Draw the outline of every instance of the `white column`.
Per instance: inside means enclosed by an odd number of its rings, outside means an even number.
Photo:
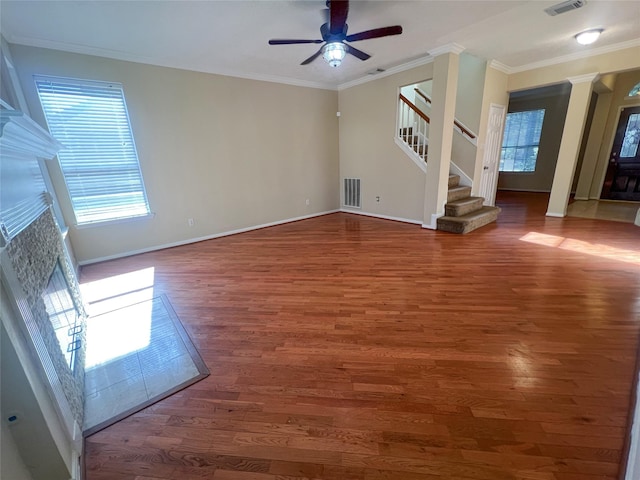
[[[580,148],[583,131],[585,125],[594,82],[598,76],[597,72],[584,75],[567,78],[572,84],[572,88],[561,141],[550,197],[548,208],[546,215],[556,217],[566,217],[566,211]]]
[[[433,71],[431,120],[429,128],[429,147],[426,174],[423,222],[423,228],[437,229],[437,219],[444,214],[444,207],[447,197],[449,169],[451,157],[458,77],[459,61],[459,53],[464,49],[458,45],[451,44],[429,52],[434,58]]]

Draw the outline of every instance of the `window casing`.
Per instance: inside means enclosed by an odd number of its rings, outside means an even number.
[[[508,113],[506,119],[500,162],[500,172],[535,172],[541,134],[545,111],[544,109],[534,110]]]
[[[150,215],[150,211],[125,101],[122,85],[118,83],[80,80],[52,77],[36,76],[35,81],[50,133],[65,146],[57,155],[70,197],[77,224],[83,225]]]

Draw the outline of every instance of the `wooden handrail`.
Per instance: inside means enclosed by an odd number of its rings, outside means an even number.
[[[428,123],[430,123],[430,121],[429,117],[425,114],[409,100],[403,95],[401,93],[399,96],[400,100],[401,100],[407,105],[420,117]]]
[[[431,103],[431,99],[424,93],[418,88],[414,88],[414,91],[424,99],[426,103]]]
[[[461,123],[454,119],[454,124],[461,132],[469,137],[470,138],[475,140],[476,136],[462,125]],[[432,103],[430,98],[418,88],[414,88],[414,91],[419,95],[428,103]]]
[[[475,139],[476,137],[473,133],[468,130],[463,126],[456,120],[454,118],[454,125],[458,127],[461,131],[464,135],[465,134],[472,139]]]

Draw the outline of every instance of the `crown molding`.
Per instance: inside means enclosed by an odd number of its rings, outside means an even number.
[[[465,47],[456,43],[450,43],[439,47],[429,50],[429,54],[433,57],[436,57],[443,54],[448,53],[459,54],[466,49]]]
[[[425,56],[412,61],[395,66],[375,75],[367,75],[345,83],[338,85],[337,89],[340,91],[359,85],[373,81],[421,66],[434,62],[432,56]]]
[[[597,71],[593,73],[591,73],[575,76],[567,77],[567,79],[572,85],[582,83],[592,83],[599,79],[600,75]]]
[[[513,72],[513,68],[506,65],[494,59],[489,62],[489,67],[502,72],[506,74],[509,74]]]
[[[4,34],[5,40],[10,43],[15,44],[107,58],[150,65],[239,78],[310,88],[339,91],[382,78],[433,62],[434,57],[447,53],[460,54],[466,48],[456,43],[450,43],[436,48],[429,51],[429,55],[393,67],[377,75],[368,75],[340,84],[316,82],[272,75],[252,74],[244,74],[228,70],[216,69],[204,69],[199,66],[163,62],[159,62],[143,56],[133,55],[127,52],[79,45],[75,44]],[[507,74],[513,74],[614,52],[635,47],[640,47],[640,38],[632,40],[598,48],[592,48],[587,50],[515,67],[509,66],[494,59],[489,62],[490,67]]]
[[[60,51],[85,55],[89,55],[117,60],[191,71],[239,78],[311,88],[330,90],[337,90],[336,84],[332,84],[295,79],[287,77],[282,77],[274,75],[246,74],[220,69],[205,69],[195,65],[159,62],[146,57],[131,54],[121,51],[91,47],[68,43],[51,41],[11,35],[4,37],[8,43]]]
[[[510,71],[507,73],[518,73],[531,70],[555,65],[572,61],[615,52],[629,48],[640,47],[640,38],[615,44],[587,50],[557,57],[516,67],[507,67]]]

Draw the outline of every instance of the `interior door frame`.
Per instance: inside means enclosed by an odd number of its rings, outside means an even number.
[[[620,105],[617,110],[616,119],[612,126],[607,144],[607,149],[603,152],[601,148],[599,158],[600,167],[596,166],[597,173],[599,176],[598,181],[599,187],[597,191],[597,199],[600,200],[609,163],[615,139],[616,133],[622,112],[624,108],[640,107],[640,101],[635,101],[628,104]],[[594,176],[592,183],[595,181],[595,176],[596,172],[594,172]]]

